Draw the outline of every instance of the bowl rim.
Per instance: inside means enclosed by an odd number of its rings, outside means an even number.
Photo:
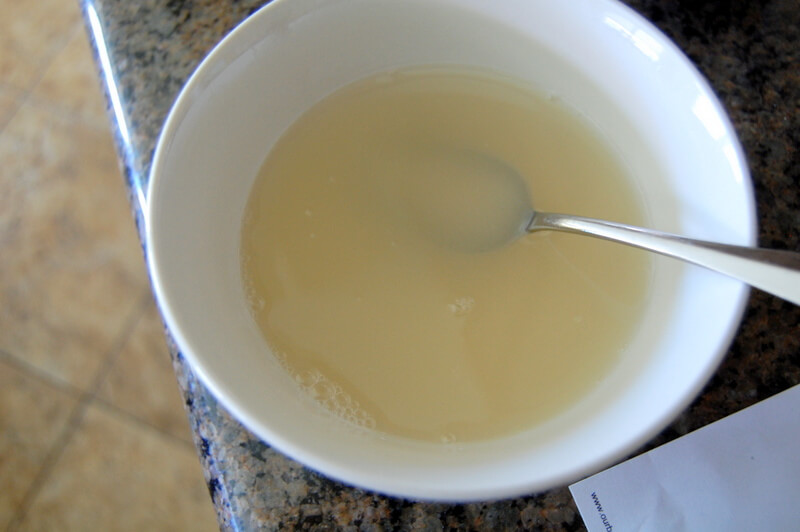
[[[240,50],[258,42],[259,29],[272,12],[290,0],[275,0],[261,8],[233,29],[214,47],[191,74],[171,108],[157,142],[149,175],[145,205],[145,253],[154,293],[164,320],[179,349],[203,383],[218,401],[255,434],[283,453],[329,476],[345,483],[396,496],[428,500],[458,502],[489,500],[531,493],[575,479],[602,464],[592,464],[566,470],[558,478],[506,485],[504,489],[487,490],[476,486],[466,486],[454,493],[444,493],[419,487],[399,486],[373,472],[352,469],[345,464],[338,464],[296,445],[275,432],[249,406],[239,404],[207,368],[190,338],[181,330],[159,273],[159,252],[154,248],[153,201],[169,146],[180,128],[183,119],[192,105],[194,92],[201,91],[220,72],[218,63],[231,49]],[[598,0],[606,9],[620,10],[633,19],[674,56],[678,58],[697,83],[698,90],[708,96],[724,125],[726,133],[733,141],[736,160],[744,177],[750,223],[749,244],[753,245],[757,237],[754,193],[743,151],[727,114],[705,78],[676,45],[652,24],[632,9],[616,0]],[[704,373],[695,376],[691,393],[642,432],[639,438],[620,447],[615,454],[598,460],[605,464],[615,461],[641,446],[658,433],[694,399],[717,369],[737,331],[748,300],[749,288],[742,286],[738,291],[735,308],[731,309],[726,334],[718,339],[714,356],[710,357]]]

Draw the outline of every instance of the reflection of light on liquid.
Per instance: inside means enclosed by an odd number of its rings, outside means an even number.
[[[613,18],[609,16],[605,16],[604,23],[616,31],[625,38],[632,42],[636,48],[640,50],[643,54],[653,61],[658,61],[663,50],[662,45],[655,40],[651,35],[641,29],[636,28],[632,22]]]
[[[122,106],[117,86],[116,80],[114,79],[106,42],[98,15],[93,5],[89,3],[86,8],[90,28],[97,48],[98,58],[101,64],[101,69],[113,112],[116,120],[125,151],[130,150],[130,136],[126,118]],[[137,183],[135,187],[139,202],[141,207],[145,207],[144,191],[141,183]]]

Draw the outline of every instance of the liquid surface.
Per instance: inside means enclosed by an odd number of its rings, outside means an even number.
[[[387,74],[361,81],[334,93],[303,115],[271,150],[251,191],[242,230],[242,274],[254,317],[275,355],[301,386],[326,407],[355,423],[397,436],[430,441],[474,441],[522,431],[559,414],[586,394],[612,370],[635,329],[648,289],[650,257],[644,252],[579,236],[546,232],[530,235],[482,252],[458,249],[435,235],[436,212],[473,214],[465,205],[476,204],[491,226],[491,209],[516,208],[505,192],[494,194],[482,173],[480,183],[463,174],[463,154],[487,156],[514,168],[524,179],[530,203],[540,210],[571,213],[642,225],[646,224],[635,188],[608,146],[584,121],[558,101],[491,74],[467,70],[428,69]],[[440,192],[454,190],[451,180],[464,180],[464,196]],[[494,197],[491,208],[479,200]]]

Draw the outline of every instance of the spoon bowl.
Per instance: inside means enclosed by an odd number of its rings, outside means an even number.
[[[800,306],[800,253],[743,246],[736,246],[694,239],[625,224],[571,215],[535,211],[530,201],[530,194],[523,178],[516,170],[498,159],[478,153],[454,151],[440,158],[444,164],[437,164],[429,169],[423,178],[436,182],[436,194],[427,197],[424,205],[418,205],[414,214],[420,214],[433,238],[449,246],[465,251],[488,251],[505,245],[528,233],[551,230],[596,237],[654,252],[692,263],[729,276]],[[460,201],[438,202],[444,196],[460,198]]]
[[[448,147],[436,147],[432,157],[425,157],[415,173],[406,179],[424,181],[425,186],[413,185],[407,188],[414,194],[399,195],[402,208],[400,216],[416,222],[417,228],[427,238],[443,246],[465,252],[486,252],[508,244],[522,235],[533,210],[530,201],[530,192],[526,183],[514,169],[496,158],[472,151]]]

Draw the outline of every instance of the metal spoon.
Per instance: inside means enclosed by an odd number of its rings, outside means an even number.
[[[800,253],[786,251],[730,245],[692,239],[648,229],[606,221],[569,215],[533,211],[524,229],[528,232],[544,230],[554,230],[592,236],[625,244],[683,260],[722,273],[796,304],[800,306]]]
[[[433,230],[437,239],[459,248],[475,251],[499,247],[527,233],[545,230],[552,230],[580,234],[614,241],[680,259],[722,273],[796,304],[800,306],[800,253],[786,251],[730,245],[698,240],[638,227],[607,221],[577,216],[536,211],[530,203],[526,184],[518,172],[503,162],[477,153],[458,151],[445,156],[449,171],[456,167],[465,179],[460,181],[458,190],[450,188],[449,193],[463,195],[466,187],[473,189],[470,199],[462,205],[443,214],[428,212],[425,225]],[[446,183],[439,193],[446,193],[451,185]],[[432,203],[422,209],[429,212],[433,207]],[[484,194],[473,190],[488,191]]]

